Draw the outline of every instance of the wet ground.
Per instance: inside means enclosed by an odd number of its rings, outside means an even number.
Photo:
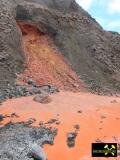
[[[99,96],[88,93],[82,93],[64,92],[60,91],[62,92],[55,94],[49,96],[53,100],[47,104],[43,104],[33,101],[34,97],[22,98],[15,99],[6,101],[0,106],[1,110],[1,114],[12,115],[10,114],[15,113],[19,116],[14,116],[6,118],[1,122],[1,127],[6,123],[10,121],[14,122],[25,121],[30,118],[35,118],[36,122],[32,125],[37,126],[44,121],[44,123],[48,122],[46,125],[49,127],[54,127],[58,128],[58,134],[55,139],[55,143],[53,146],[47,145],[44,146],[44,150],[45,150],[48,156],[48,160],[56,160],[56,156],[58,160],[99,160],[104,160],[104,158],[91,158],[91,143],[96,142],[113,142],[120,143],[120,98],[115,97],[111,97]],[[77,137],[76,135],[75,142],[75,147],[68,147],[67,142],[67,134],[77,132]],[[120,157],[113,159],[118,160]],[[77,131],[76,130],[77,127]]]

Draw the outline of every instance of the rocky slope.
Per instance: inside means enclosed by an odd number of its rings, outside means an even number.
[[[120,53],[119,55],[120,48],[119,42],[120,36],[116,33],[108,32],[104,31],[100,25],[86,12],[82,8],[78,6],[74,0],[65,0],[67,1],[59,0],[20,0],[19,1],[13,0],[1,0],[0,3],[0,67],[0,85],[1,91],[11,85],[15,84],[16,74],[22,72],[25,66],[25,55],[21,46],[22,42],[22,34],[18,25],[16,21],[21,21],[30,24],[35,25],[38,30],[43,33],[48,35],[54,42],[57,48],[64,57],[67,62],[80,77],[88,86],[92,91],[99,93],[119,93],[120,89],[120,77],[119,73],[120,69]]]

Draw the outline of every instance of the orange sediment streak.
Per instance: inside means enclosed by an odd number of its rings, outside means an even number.
[[[61,53],[57,50],[53,42],[49,36],[37,30],[34,26],[20,22],[18,24],[23,34],[22,43],[23,41],[23,47],[26,57],[26,61],[27,67],[25,71],[22,75],[23,79],[26,79],[26,77],[30,77],[34,79],[38,84],[43,85],[54,85],[60,88],[60,89],[71,90],[77,90],[75,89],[82,90],[85,86],[82,81],[81,82],[79,78],[77,75],[72,69],[70,65],[68,65]]]
[[[39,122],[42,121],[46,122],[50,119],[59,118],[60,122],[60,125],[50,125],[58,128],[58,134],[55,139],[55,143],[53,146],[45,145],[44,148],[48,156],[48,160],[103,160],[106,158],[91,158],[91,143],[96,141],[98,139],[104,142],[115,142],[120,143],[120,98],[108,97],[99,96],[86,93],[59,92],[61,93],[50,95],[53,101],[48,104],[43,104],[37,103],[33,101],[33,97],[23,98],[13,100],[9,100],[4,103],[1,107],[1,114],[10,114],[14,112],[20,116],[19,118],[13,118],[12,121],[17,122],[26,120],[29,118],[34,118],[37,120],[33,126],[38,126]],[[73,126],[77,124],[81,125],[80,126],[80,130],[76,139],[75,148],[68,148],[66,141],[66,135],[68,132],[75,131]],[[8,118],[3,121],[4,124],[11,120]],[[117,103],[110,103],[116,98]],[[115,158],[115,160],[119,160],[119,158]],[[113,138],[116,137],[117,141]],[[78,113],[79,110],[82,113]],[[114,159],[109,159],[112,160]]]

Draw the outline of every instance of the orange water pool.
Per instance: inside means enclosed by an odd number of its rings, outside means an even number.
[[[14,122],[22,121],[30,118],[34,118],[37,120],[34,125],[38,126],[39,122],[42,121],[46,122],[50,119],[57,118],[61,123],[58,125],[50,125],[58,128],[58,134],[55,139],[55,142],[53,146],[47,145],[44,146],[44,150],[45,150],[48,156],[48,160],[103,160],[106,158],[91,158],[91,142],[95,142],[100,140],[104,142],[113,142],[120,143],[120,98],[112,97],[99,96],[88,93],[83,93],[63,92],[61,91],[60,93],[51,95],[52,102],[48,104],[43,104],[37,103],[33,101],[33,97],[15,99],[4,102],[2,106],[0,106],[0,114],[7,114],[16,113],[21,117],[10,119]],[[75,147],[69,149],[66,142],[66,137],[67,133],[75,130],[73,126],[77,124],[81,126],[78,135],[76,139]],[[109,160],[119,160],[120,158],[120,157],[117,158],[113,158]],[[9,118],[4,120],[4,124],[10,120]]]

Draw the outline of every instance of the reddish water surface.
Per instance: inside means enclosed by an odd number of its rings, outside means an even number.
[[[34,126],[38,126],[39,121],[47,121],[52,118],[58,118],[62,124],[59,125],[50,125],[58,128],[58,134],[55,139],[55,143],[53,146],[47,145],[44,146],[44,150],[45,150],[48,156],[48,160],[103,160],[106,158],[91,158],[91,142],[95,142],[100,140],[104,142],[113,142],[120,143],[120,98],[112,97],[106,97],[94,95],[87,93],[59,92],[61,93],[51,95],[52,102],[48,104],[42,104],[34,102],[32,97],[15,99],[4,102],[0,109],[0,114],[10,114],[15,112],[21,117],[10,119],[14,122],[22,121],[30,118],[34,118],[38,120],[35,122]],[[69,148],[66,144],[66,135],[67,133],[75,130],[73,126],[77,124],[81,125],[80,126],[80,130],[76,139],[76,143],[74,148]],[[4,124],[10,120],[9,118],[4,120]],[[119,160],[120,158],[112,158],[109,160]]]

